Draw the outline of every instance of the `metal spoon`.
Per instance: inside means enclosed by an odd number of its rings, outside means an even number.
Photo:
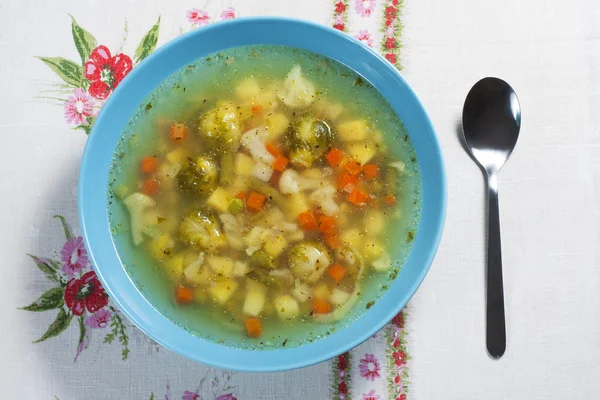
[[[481,80],[474,85],[466,97],[462,116],[464,138],[469,152],[482,169],[487,179],[488,198],[487,276],[486,337],[487,350],[492,358],[497,359],[504,354],[506,347],[505,308],[504,307],[500,227],[498,197],[498,173],[514,148],[519,134],[521,119],[520,105],[516,94],[510,85],[501,79],[488,77]]]

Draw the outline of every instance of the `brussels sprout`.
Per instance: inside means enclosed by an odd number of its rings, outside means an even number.
[[[288,131],[288,140],[291,151],[290,158],[293,164],[298,166],[307,167],[311,166],[314,159],[322,156],[328,148],[334,139],[334,134],[327,122],[313,117],[302,117],[291,124]]]
[[[215,151],[222,152],[228,150],[233,150],[237,149],[241,135],[242,134],[238,110],[232,102],[218,102],[215,108],[208,111],[201,117],[199,125],[199,133],[206,138],[207,142]]]
[[[299,279],[308,283],[312,283],[318,280],[323,274],[330,263],[331,258],[327,249],[322,243],[307,241],[296,244],[290,251],[289,260],[289,266],[294,275]]]
[[[257,250],[250,256],[249,261],[251,265],[262,268],[271,269],[275,269],[276,267],[274,260],[268,253],[263,250]]]
[[[208,158],[202,157],[198,157],[194,159],[188,157],[177,176],[177,181],[180,189],[184,192],[188,192],[195,193],[202,197],[208,196],[216,187],[218,173],[216,164]]]
[[[212,213],[201,210],[195,210],[186,216],[181,223],[179,227],[179,239],[187,245],[199,250],[205,250],[209,252],[214,252],[226,244],[226,239],[220,227],[217,219]]]

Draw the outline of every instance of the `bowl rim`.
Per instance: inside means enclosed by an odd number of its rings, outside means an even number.
[[[103,286],[119,309],[144,333],[172,351],[198,362],[225,369],[250,372],[284,371],[309,366],[335,357],[357,346],[378,332],[398,314],[417,290],[429,270],[438,248],[444,225],[447,198],[446,177],[441,149],[432,123],[420,100],[396,68],[376,52],[349,35],[329,27],[312,22],[292,18],[274,17],[248,17],[219,22],[182,35],[164,44],[131,70],[103,105],[86,144],[80,168],[78,194],[78,210],[81,229],[90,260]],[[196,336],[166,318],[145,299],[126,272],[113,243],[108,216],[108,170],[116,144],[108,146],[105,139],[116,119],[129,121],[131,113],[124,117],[120,107],[128,104],[134,111],[157,86],[142,89],[144,79],[163,81],[170,75],[153,71],[162,67],[164,57],[188,45],[190,40],[212,37],[217,41],[243,42],[219,50],[251,44],[281,44],[318,53],[342,63],[371,81],[364,73],[378,73],[384,79],[393,79],[402,93],[410,99],[408,103],[422,130],[431,161],[426,167],[437,181],[426,193],[421,162],[422,208],[418,231],[409,258],[402,271],[406,268],[419,244],[418,266],[409,283],[399,285],[402,272],[376,304],[359,318],[331,335],[314,342],[287,349],[280,348],[260,351],[227,347]],[[266,28],[308,33],[308,37],[293,37],[289,34],[273,35],[268,39]],[[364,57],[361,68],[351,65],[350,54]],[[231,40],[231,32],[244,32],[243,38]],[[215,52],[206,50],[195,55],[195,59]],[[427,216],[426,232],[421,233],[426,210]],[[104,159],[107,145],[111,150],[108,162]],[[384,95],[398,114],[397,104]],[[425,201],[431,198],[431,205],[425,210]],[[101,186],[95,183],[106,176]],[[383,94],[381,85],[373,85]],[[122,135],[122,128],[116,140]]]

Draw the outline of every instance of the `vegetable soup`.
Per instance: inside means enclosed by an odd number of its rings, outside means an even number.
[[[384,294],[408,256],[420,217],[420,178],[415,154],[402,123],[385,100],[368,82],[339,63],[313,53],[280,46],[251,46],[235,48],[197,61],[174,74],[150,95],[133,117],[115,153],[109,185],[110,217],[116,247],[127,271],[148,300],[167,317],[200,336],[234,346],[261,348],[297,345],[320,338],[359,317]]]

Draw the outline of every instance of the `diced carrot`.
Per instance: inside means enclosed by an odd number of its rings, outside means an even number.
[[[313,311],[318,314],[326,314],[331,312],[332,310],[332,306],[327,302],[321,299],[316,298],[313,302]]]
[[[241,191],[234,196],[239,199],[240,199],[245,202],[247,198],[247,193],[245,191]]]
[[[343,152],[336,148],[332,148],[326,155],[326,158],[329,163],[332,167],[338,167],[341,163],[342,159],[343,160],[344,156]]]
[[[310,211],[307,211],[300,213],[298,217],[298,221],[303,230],[309,231],[317,229],[318,225],[317,220],[313,213]]]
[[[356,206],[361,206],[365,204],[369,200],[370,196],[367,194],[357,189],[354,189],[347,197],[348,201],[355,205]]]
[[[147,195],[151,196],[155,195],[158,192],[159,188],[159,182],[153,179],[147,179],[143,181],[142,188],[142,192],[146,194]]]
[[[259,319],[254,317],[250,317],[252,318],[246,318],[245,323],[246,332],[248,337],[255,338],[259,337],[262,333],[262,327]]]
[[[319,231],[324,233],[332,231],[336,228],[336,219],[333,217],[325,215],[321,215],[318,220],[319,221],[318,225],[318,229]]]
[[[339,190],[340,189],[344,189],[349,185],[356,187],[358,183],[358,177],[347,172],[344,172],[339,175],[337,182]]]
[[[330,276],[337,282],[340,282],[346,274],[347,271],[345,267],[344,267],[338,263],[334,263],[329,267],[327,271]]]
[[[384,204],[391,206],[395,205],[397,201],[396,197],[391,193],[388,193],[383,199]]]
[[[155,157],[143,157],[140,163],[140,170],[142,173],[151,174],[155,172],[157,168],[157,161]]]
[[[246,204],[248,210],[255,212],[259,211],[263,206],[266,199],[267,198],[263,195],[259,193],[255,192],[251,192],[248,197]]]
[[[273,164],[273,169],[277,171],[283,172],[286,168],[289,162],[289,159],[285,157],[280,154],[281,155],[276,156],[276,160]]]
[[[252,114],[256,114],[254,115],[260,114],[262,110],[262,106],[259,104],[254,104],[253,106],[252,104],[251,110]]]
[[[361,164],[354,160],[350,160],[344,164],[344,169],[348,172],[353,175],[358,175],[362,171],[362,167]]]
[[[187,136],[188,130],[186,125],[181,123],[175,123],[171,125],[170,130],[170,139],[175,142],[182,142]]]
[[[191,289],[187,287],[183,286],[178,286],[176,289],[176,299],[177,303],[182,304],[188,304],[192,302],[194,297],[193,298],[193,293]]]
[[[268,142],[265,145],[267,151],[272,155],[276,157],[280,155],[281,153],[281,152],[277,147],[272,144]]]
[[[375,164],[368,164],[363,167],[364,178],[371,180],[375,179],[379,177],[379,167]]]
[[[326,245],[332,249],[336,249],[336,248],[340,247],[341,243],[340,236],[336,231],[330,231],[325,233],[324,238]]]

